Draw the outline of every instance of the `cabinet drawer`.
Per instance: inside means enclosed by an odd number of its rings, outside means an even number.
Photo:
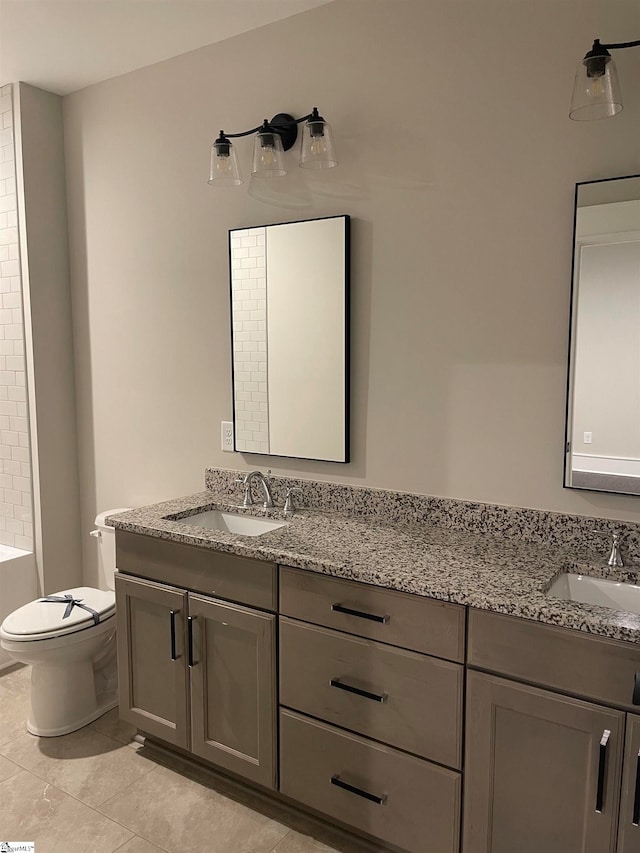
[[[276,564],[238,556],[185,544],[118,530],[116,534],[116,564],[120,571],[141,577],[268,610],[276,610]]]
[[[460,775],[452,771],[284,710],[281,714],[281,792],[334,819],[413,853],[457,853],[459,841]]]
[[[284,705],[446,765],[459,768],[461,760],[461,729],[463,673],[461,665],[281,617],[280,622],[280,701]]]
[[[280,612],[288,616],[409,649],[460,662],[464,657],[464,638],[465,616],[464,607],[417,596],[280,566]]]
[[[588,635],[570,629],[541,624],[523,619],[472,609],[469,613],[468,663],[473,666],[514,677],[536,684],[631,710],[637,710],[632,698],[636,673],[640,676],[640,646]]]

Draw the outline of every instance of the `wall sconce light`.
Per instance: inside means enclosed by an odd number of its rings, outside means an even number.
[[[243,183],[232,139],[255,134],[252,176],[259,178],[281,177],[287,174],[284,155],[296,142],[299,124],[304,122],[299,166],[303,168],[324,169],[337,166],[333,136],[330,126],[314,107],[312,113],[296,120],[290,114],[278,113],[269,122],[266,118],[262,125],[243,132],[226,134],[221,130],[211,149],[210,169],[208,183],[215,186],[236,186]]]
[[[579,63],[575,79],[569,117],[574,120],[593,120],[614,116],[622,110],[623,105],[616,67],[609,50],[640,46],[640,40],[623,43],[603,44],[596,38],[591,49]]]

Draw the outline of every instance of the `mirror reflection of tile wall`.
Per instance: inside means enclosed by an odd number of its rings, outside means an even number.
[[[266,286],[266,252],[264,227],[233,231],[231,238],[231,266],[235,285],[232,292],[232,306],[234,330],[233,360],[234,364],[234,393],[236,441],[240,440],[247,451],[269,453],[267,373]]]

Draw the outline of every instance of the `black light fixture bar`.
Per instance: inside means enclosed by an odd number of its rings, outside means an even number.
[[[608,50],[615,49],[623,49],[633,47],[640,46],[640,40],[636,40],[628,42],[617,43],[601,44],[597,38],[594,42],[594,48],[597,44],[601,47]]]
[[[269,121],[265,118],[263,124],[249,130],[243,132],[233,133],[226,133],[221,130],[220,135],[230,139],[248,136],[266,130],[270,130],[277,133],[281,136],[284,150],[289,150],[293,145],[297,138],[297,125],[305,121],[309,121],[314,118],[322,120],[316,107],[313,112],[298,119],[294,119],[291,115],[284,113],[278,113]]]

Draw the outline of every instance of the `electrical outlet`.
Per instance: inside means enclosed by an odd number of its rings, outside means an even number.
[[[591,444],[592,442],[592,432],[590,431],[585,431],[584,433],[583,442],[586,444]]]
[[[234,445],[233,422],[229,422],[221,421],[221,450],[228,452],[234,452]]]

